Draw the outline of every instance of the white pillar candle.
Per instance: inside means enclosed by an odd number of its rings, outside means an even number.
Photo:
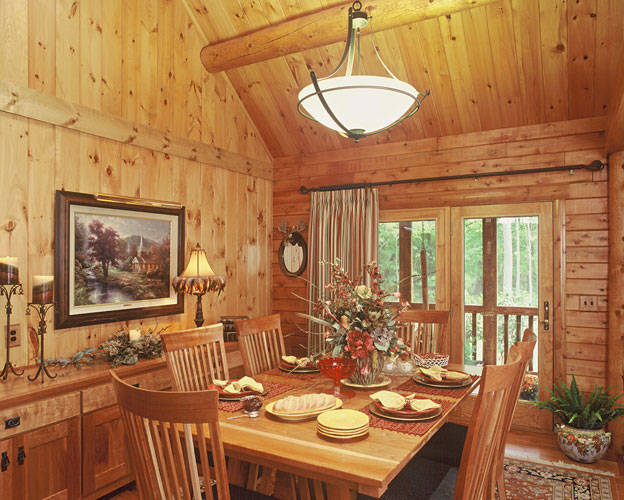
[[[7,285],[19,284],[18,257],[0,257],[0,284]]]
[[[54,300],[54,276],[33,276],[32,289],[32,302],[36,304],[51,304]]]
[[[141,336],[141,330],[139,329],[132,329],[134,330],[129,330],[129,340],[132,342],[139,340]]]

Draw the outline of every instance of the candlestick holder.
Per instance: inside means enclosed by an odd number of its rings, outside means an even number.
[[[40,338],[39,346],[40,360],[39,368],[34,376],[28,376],[28,381],[35,381],[40,375],[42,385],[44,382],[45,375],[51,379],[56,379],[57,374],[50,374],[45,364],[44,357],[44,336],[47,330],[45,318],[49,310],[54,307],[56,309],[57,304],[54,302],[49,304],[27,303],[26,315],[30,315],[31,307],[37,312],[39,319],[38,328],[37,332]]]
[[[0,296],[5,295],[7,303],[5,307],[6,311],[6,361],[1,373],[0,377],[4,383],[7,379],[10,371],[17,376],[22,376],[25,371],[18,372],[10,362],[10,319],[12,311],[12,307],[11,300],[14,295],[23,295],[23,288],[21,283],[9,285],[0,284]]]

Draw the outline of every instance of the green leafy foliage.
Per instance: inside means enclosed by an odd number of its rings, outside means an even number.
[[[624,406],[616,405],[616,401],[623,395],[609,396],[608,391],[610,387],[604,388],[596,385],[586,400],[584,394],[579,391],[574,375],[569,387],[561,382],[555,383],[553,390],[548,389],[551,395],[549,400],[533,403],[537,407],[552,412],[565,424],[578,429],[599,429],[605,426],[608,422],[624,415]]]
[[[48,358],[44,364],[52,365],[64,368],[70,365],[79,368],[90,365],[98,364],[104,361],[112,361],[112,367],[136,364],[140,358],[151,359],[161,356],[163,351],[160,334],[169,327],[165,326],[155,330],[150,329],[136,341],[129,341],[129,334],[125,331],[119,331],[110,336],[108,340],[97,347],[89,347],[76,353],[70,358],[62,357],[58,359]]]

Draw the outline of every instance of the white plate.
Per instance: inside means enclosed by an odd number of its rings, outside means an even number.
[[[315,410],[311,412],[303,414],[300,413],[291,415],[273,411],[274,402],[269,403],[265,408],[265,411],[271,415],[281,420],[286,421],[292,422],[309,420],[313,419],[324,412],[336,410],[342,406],[342,400],[337,399],[335,405],[329,408],[322,408],[319,410]]]
[[[333,410],[320,414],[317,418],[317,422],[326,429],[340,432],[341,431],[351,431],[356,430],[368,424],[370,420],[368,415],[356,410],[346,409],[342,409],[340,410]]]

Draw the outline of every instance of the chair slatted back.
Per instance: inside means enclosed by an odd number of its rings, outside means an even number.
[[[505,436],[509,433],[514,413],[518,403],[518,399],[521,391],[527,369],[532,359],[535,346],[537,342],[537,336],[533,331],[527,328],[524,332],[522,340],[517,342],[510,350],[508,358],[507,364],[519,361],[522,366],[521,374],[517,381],[513,390],[515,395],[514,402],[508,409],[509,415],[505,417],[507,425],[505,432]],[[504,465],[505,439],[499,445],[499,449],[497,453],[496,462],[494,467],[499,495],[499,500],[506,500],[506,495],[504,481]]]
[[[267,316],[234,322],[238,335],[238,339],[246,375],[253,376],[278,366],[282,357],[285,353],[284,341],[281,329],[279,313]]]
[[[506,421],[510,416],[509,408],[515,405],[517,380],[522,376],[523,365],[519,360],[519,356],[515,351],[509,355],[518,361],[509,364],[497,366],[489,365],[484,367],[480,389],[472,413],[471,421],[463,451],[453,500],[469,499],[474,500],[490,500],[494,498],[494,488],[496,477],[494,468],[500,443],[505,441],[508,428]]]
[[[163,349],[166,354],[167,363],[173,383],[173,388],[178,391],[193,391],[206,390],[214,379],[229,380],[229,374],[223,337],[223,325],[219,323],[198,328],[161,334]]]
[[[205,499],[214,500],[211,484],[212,476],[208,453],[212,452],[212,462],[219,500],[229,500],[230,496],[225,457],[218,419],[218,391],[176,392],[165,392],[148,390],[134,387],[122,381],[112,369],[111,373],[132,462],[136,476],[139,497],[143,500],[201,500],[203,489],[200,477],[205,485]],[[210,447],[206,442],[206,429],[210,437]]]
[[[408,310],[401,313],[398,319],[402,324],[397,329],[397,336],[403,339],[406,344],[410,345],[414,353],[419,354],[430,352],[449,352],[447,341],[447,333],[449,325],[450,311],[416,310]]]

